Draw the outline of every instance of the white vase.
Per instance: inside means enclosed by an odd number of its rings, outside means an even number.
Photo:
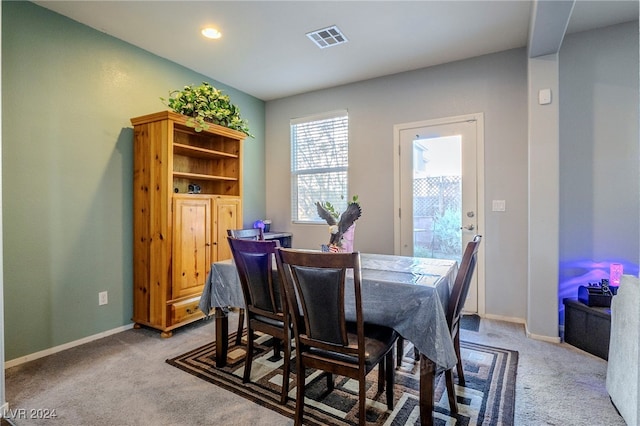
[[[354,241],[355,235],[355,228],[356,224],[355,222],[342,234],[342,252],[353,252]]]

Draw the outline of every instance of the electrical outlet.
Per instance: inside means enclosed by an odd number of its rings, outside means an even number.
[[[507,211],[506,210],[506,204],[505,200],[492,200],[492,211],[501,212]]]
[[[108,292],[106,291],[99,293],[99,305],[104,305],[108,304]]]

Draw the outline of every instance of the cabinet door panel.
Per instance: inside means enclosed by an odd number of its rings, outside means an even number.
[[[211,198],[175,198],[174,203],[174,235],[172,295],[174,299],[195,294],[201,293],[211,264]]]
[[[227,239],[227,229],[238,229],[242,227],[241,206],[240,198],[215,198],[215,205],[214,252],[214,261],[229,260],[232,256]]]

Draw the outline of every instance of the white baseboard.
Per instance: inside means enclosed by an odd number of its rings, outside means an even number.
[[[490,319],[498,320],[515,323],[524,324],[525,328],[525,333],[527,337],[532,339],[537,340],[553,343],[561,343],[561,340],[559,336],[551,336],[539,335],[531,333],[528,328],[528,325],[525,319],[521,318],[501,316],[499,315],[485,314],[484,317]]]
[[[522,318],[514,317],[510,317],[498,315],[490,314],[483,314],[482,317],[490,319],[503,321],[508,322],[523,324],[526,324],[526,321]]]
[[[526,336],[535,340],[543,341],[551,343],[561,343],[561,340],[559,336],[549,336],[533,334],[525,327],[526,329]]]
[[[5,362],[4,368],[7,369],[24,363],[50,355],[87,343],[127,330],[132,329],[134,324],[130,324],[106,331],[90,336],[74,341],[70,342],[44,350]]]

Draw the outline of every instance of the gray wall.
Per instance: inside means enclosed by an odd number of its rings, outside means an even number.
[[[5,339],[7,361],[129,324],[132,313],[132,149],[133,133],[129,118],[166,109],[159,98],[168,96],[169,90],[206,81],[225,91],[240,108],[257,138],[245,141],[245,223],[264,216],[264,102],[118,40],[28,2],[3,2],[2,25],[2,119]],[[109,291],[109,305],[98,307],[98,291]]]
[[[484,235],[486,296],[486,313],[499,317],[527,319],[528,291],[536,292],[536,285],[527,286],[528,256],[528,120],[527,57],[524,49],[517,49],[444,65],[267,102],[266,112],[267,214],[274,222],[274,228],[293,231],[295,247],[316,248],[327,239],[326,226],[293,224],[290,220],[289,123],[290,118],[339,109],[348,109],[350,120],[350,194],[359,194],[364,212],[356,232],[356,249],[367,252],[393,253],[393,125],[403,123],[472,113],[483,112],[485,120],[485,204],[489,209],[494,198],[507,200],[507,212],[501,213],[485,212],[485,228],[478,231]],[[638,26],[636,22],[572,35],[564,42],[559,57],[559,139],[559,265],[560,289],[557,293],[544,291],[549,304],[555,308],[559,297],[576,297],[577,285],[584,284],[587,274],[608,275],[609,261],[623,261],[628,273],[637,274],[639,257],[638,120]]]
[[[640,254],[639,243],[639,192],[638,107],[639,103],[638,70],[638,22],[568,36],[564,41],[560,53],[560,85],[561,89],[560,130],[560,249],[559,298],[574,296],[578,285],[598,281],[609,276],[609,263],[622,262],[626,273],[637,275]]]
[[[289,123],[290,118],[339,109],[348,109],[350,124],[350,194],[358,194],[363,208],[363,214],[356,231],[355,248],[363,252],[394,253],[393,223],[393,125],[402,123],[482,112],[485,120],[485,205],[491,206],[491,199],[506,199],[507,211],[503,213],[484,212],[486,229],[479,230],[485,237],[483,247],[486,258],[486,311],[504,317],[524,318],[526,306],[527,230],[527,60],[525,49],[517,49],[463,61],[371,80],[274,101],[267,102],[266,148],[267,154],[267,214],[274,222],[274,228],[292,230],[294,247],[316,248],[327,239],[326,225],[294,225],[290,222]]]
[[[553,295],[557,294],[559,224],[559,153],[559,101],[558,55],[556,53],[528,59],[528,102],[529,106],[528,125],[528,192],[529,196],[528,225],[528,268],[526,332],[537,338],[555,337],[552,341],[558,341],[558,301]],[[540,105],[538,97],[539,90],[550,89],[552,96],[552,103]]]

